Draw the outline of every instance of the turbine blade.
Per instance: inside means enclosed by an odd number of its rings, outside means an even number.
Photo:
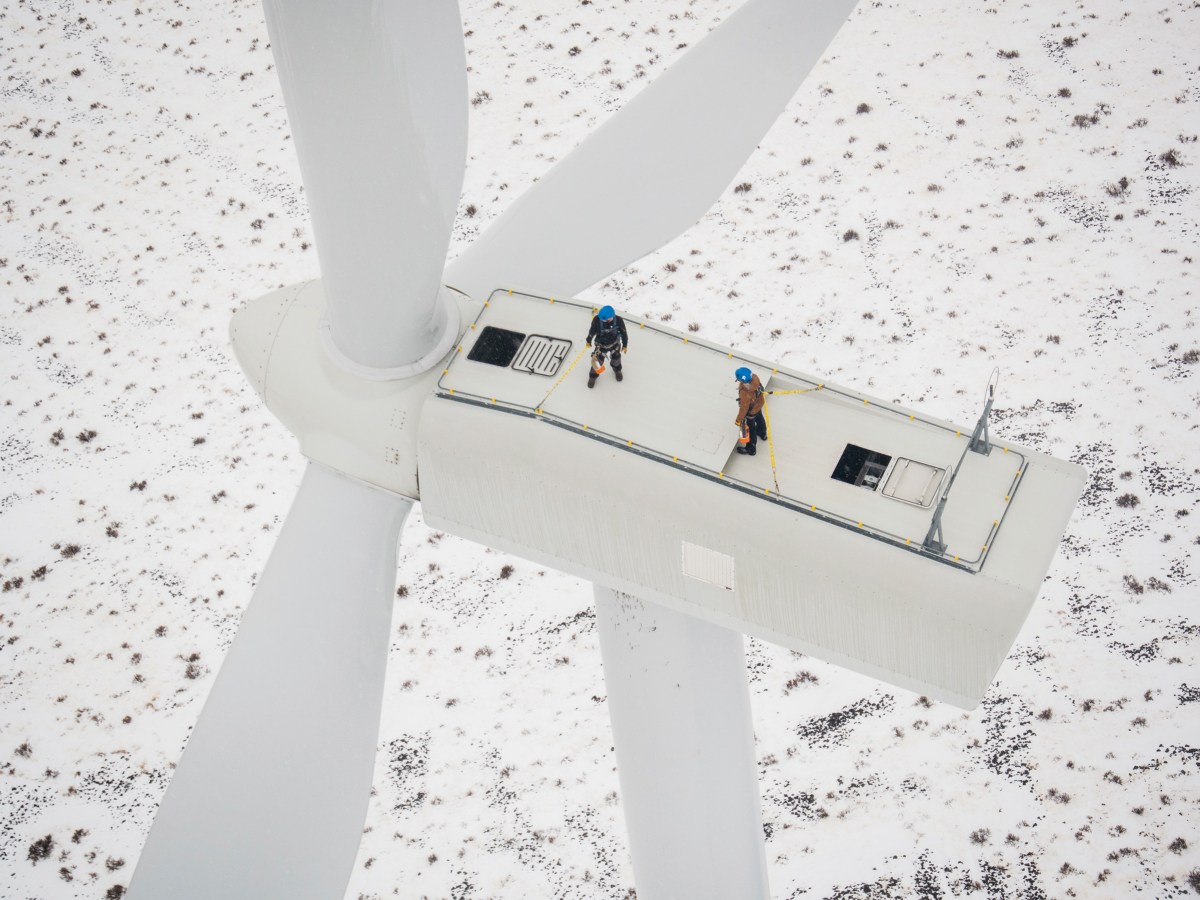
[[[325,900],[343,895],[361,839],[373,771],[390,628],[399,531],[413,503],[310,464],[242,623],[157,814],[130,886],[131,899],[283,897]]]
[[[660,898],[737,898],[741,900],[769,900],[770,896],[743,635],[734,631],[640,598],[595,584],[596,619],[624,811],[638,898],[649,900]]]
[[[671,240],[695,223],[721,195],[820,57],[855,5],[855,0],[750,0],[669,68],[513,203],[478,240],[447,267],[445,282],[481,300],[495,287],[521,288],[552,296],[572,296]]]
[[[334,344],[347,357],[360,365],[387,368],[411,363],[430,351],[445,326],[445,309],[436,301],[465,168],[468,106],[463,33],[457,5],[453,0],[411,0],[387,4],[366,0],[264,0],[266,19],[311,214]]]

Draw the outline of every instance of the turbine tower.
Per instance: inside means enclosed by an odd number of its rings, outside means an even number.
[[[462,23],[453,1],[263,0],[312,218],[322,280],[281,289],[242,308],[231,326],[236,356],[267,406],[296,435],[309,464],[271,556],[155,820],[130,888],[130,898],[341,898],[358,848],[378,735],[399,536],[415,500],[433,525],[593,580],[598,624],[635,879],[640,898],[769,897],[742,635],[747,632],[969,708],[979,702],[1029,611],[1083,483],[1080,468],[986,436],[986,413],[969,439],[962,428],[634,319],[639,374],[679,399],[669,411],[606,402],[570,376],[593,310],[572,297],[687,230],[726,189],[852,11],[855,0],[749,0],[547,173],[448,267],[445,258],[465,167],[467,99]],[[786,459],[737,457],[728,407],[707,400],[733,394],[736,366],[753,365],[771,389],[772,433],[791,435]],[[588,485],[603,471],[608,497]]]

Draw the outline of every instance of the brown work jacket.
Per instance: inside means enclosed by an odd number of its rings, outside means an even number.
[[[744,421],[746,417],[755,415],[762,411],[765,402],[765,398],[762,392],[762,383],[757,375],[753,375],[750,383],[739,383],[738,395],[739,405],[737,421]]]

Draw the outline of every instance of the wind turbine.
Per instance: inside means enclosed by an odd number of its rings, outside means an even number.
[[[738,355],[774,377],[775,391],[822,398],[809,412],[837,424],[831,433],[902,450],[888,454],[846,441],[832,480],[763,485],[761,472],[726,464],[733,430],[691,433],[677,453],[644,422],[621,422],[572,394],[570,356],[592,310],[569,298],[682,233],[718,199],[853,9],[854,1],[750,0],[545,175],[448,267],[444,263],[465,166],[467,100],[462,29],[456,4],[447,0],[395,3],[263,0],[313,222],[322,280],[285,288],[239,310],[232,327],[235,353],[268,407],[296,434],[311,464],[154,823],[130,888],[130,897],[339,897],[344,890],[361,836],[377,741],[399,535],[413,502],[421,499],[430,523],[592,578],[638,896],[766,897],[768,888],[741,634],[744,630],[969,707],[988,685],[1028,611],[1082,483],[1078,467],[972,435],[969,447],[960,429]],[[605,469],[635,495],[661,494],[660,516],[618,523],[601,503],[586,520],[561,514],[555,492]],[[732,384],[734,352],[641,324],[639,357],[668,375],[685,369]],[[746,546],[695,511],[699,502],[725,520],[768,519],[775,535]],[[975,498],[1008,491],[978,554],[959,553],[957,534],[978,535]],[[767,576],[776,562],[806,553],[796,542],[820,549],[805,589]],[[811,446],[810,459],[823,466],[830,447]],[[880,573],[856,574],[869,561]]]

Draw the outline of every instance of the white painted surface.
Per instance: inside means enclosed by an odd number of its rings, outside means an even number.
[[[756,493],[778,497],[899,544],[920,544],[928,531],[935,502],[946,485],[939,472],[958,472],[942,519],[947,558],[979,566],[988,540],[1006,517],[1008,498],[1032,452],[1000,441],[990,455],[967,452],[971,430],[734,351],[630,316],[626,320],[631,352],[624,361],[622,383],[605,373],[592,390],[587,387],[588,359],[579,335],[586,335],[592,308],[571,300],[543,298],[498,289],[465,334],[438,385],[439,392],[456,398],[471,397],[500,412],[534,413],[585,435],[599,435],[616,446],[653,456],[664,464],[687,463],[702,475],[735,482]],[[472,349],[487,327],[575,340],[566,362],[554,376],[540,376],[470,359]],[[894,465],[901,459],[926,475],[916,503],[831,478],[848,443],[886,454]],[[735,454],[737,399],[733,370],[746,364],[759,373],[767,391],[768,441],[760,441],[756,457]],[[524,451],[488,440],[490,458]],[[647,483],[645,503],[654,509],[653,487]],[[663,516],[680,516],[681,510],[663,510]],[[567,457],[575,451],[556,444]],[[474,427],[486,431],[489,418]],[[1055,464],[1082,475],[1066,463]]]
[[[212,900],[216,898],[295,898],[299,900],[326,900],[343,895],[360,841],[374,765],[392,613],[398,536],[413,503],[310,463],[268,563],[154,821],[129,891],[130,900]]]
[[[347,358],[360,365],[386,369],[415,363],[457,326],[437,297],[462,183],[467,145],[467,90],[462,26],[457,3],[432,0],[387,4],[333,0],[266,0],[266,20],[311,214],[322,278],[328,297],[333,342]]]
[[[894,461],[891,471],[884,481],[880,489],[885,496],[889,496],[927,508],[931,506],[943,485],[946,470],[904,458],[899,458]]]
[[[684,575],[726,590],[733,590],[736,582],[735,573],[735,561],[733,556],[683,540],[681,547],[682,569]]]
[[[683,340],[676,332],[646,325],[633,317],[626,318],[630,352],[622,358],[625,380],[617,384],[609,366],[592,389],[587,388],[590,352],[584,347],[594,308],[567,298],[554,299],[497,290],[465,335],[438,386],[443,391],[469,395],[529,411],[539,410],[577,425],[674,456],[711,471],[720,471],[734,450],[737,434],[732,424],[737,408],[734,370],[738,365],[727,350],[711,351]],[[471,350],[488,325],[527,334],[543,334],[573,341],[566,362],[554,376],[540,376],[470,360]]]
[[[949,556],[937,560],[900,541],[885,541],[850,523],[835,523],[807,510],[784,507],[760,491],[739,489],[727,479],[704,475],[568,429],[541,416],[520,415],[447,397],[431,399],[423,408],[419,437],[423,512],[429,524],[610,586],[855,669],[894,684],[972,709],[980,701],[1027,616],[1082,485],[1079,467],[1026,451],[1032,470],[1049,473],[1058,490],[1020,490],[1007,505],[1001,536],[1013,534],[1012,551],[986,556],[979,572]],[[733,592],[684,575],[679,561],[683,541],[717,550],[735,560]],[[925,514],[926,528],[931,512],[845,485],[846,490]],[[971,494],[957,502],[970,506]]]
[[[356,374],[331,359],[320,339],[320,325],[325,306],[324,281],[313,281],[281,289],[242,305],[229,324],[234,353],[255,390],[277,418],[296,435],[305,456],[359,480],[412,499],[418,498],[416,438],[420,407],[434,387],[442,370],[438,366],[414,377],[382,381]],[[462,305],[461,319],[470,320],[478,307],[455,294],[455,302]]]
[[[597,626],[635,882],[640,900],[767,900],[769,893],[753,732],[742,634],[598,585],[595,589]]]
[[[734,454],[734,368],[744,360],[767,374],[774,367],[630,318],[632,353],[625,380],[586,388],[586,370],[565,365],[552,377],[470,360],[472,343],[487,325],[566,339],[587,331],[590,306],[498,292],[477,318],[443,372],[391,383],[358,379],[326,360],[315,337],[321,291],[312,285],[284,305],[269,297],[237,321],[239,353],[271,409],[298,435],[304,454],[364,481],[423,501],[428,522],[451,531],[660,602],[971,708],[982,696],[1028,613],[1084,481],[1080,467],[998,441],[989,456],[966,451],[970,431],[852,392],[781,368],[769,379],[772,438],[753,459]],[[935,511],[830,478],[847,443],[956,470],[941,524],[947,549],[937,558],[918,552]],[[683,540],[712,549],[733,559],[734,591],[685,577],[679,564]],[[1033,471],[1042,472],[1036,487],[1022,487]],[[269,345],[265,376],[256,362]]]

